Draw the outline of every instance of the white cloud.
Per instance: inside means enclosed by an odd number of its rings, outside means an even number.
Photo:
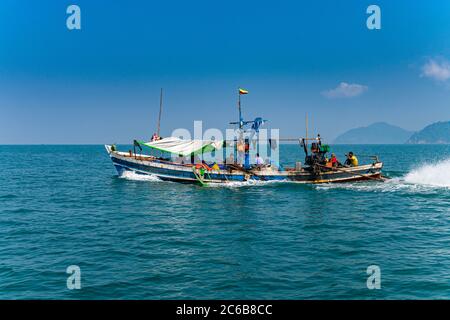
[[[336,98],[349,98],[358,96],[362,94],[368,90],[368,87],[364,85],[356,84],[350,84],[345,82],[341,82],[336,88],[325,91],[322,92],[322,95],[326,97],[331,99]]]
[[[450,64],[447,60],[437,61],[433,59],[429,59],[423,66],[422,68],[422,72],[421,76],[431,78],[438,81],[445,81],[449,79],[450,77]]]

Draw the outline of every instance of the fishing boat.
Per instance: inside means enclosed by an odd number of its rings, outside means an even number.
[[[335,168],[318,165],[288,168],[288,167],[282,169],[271,164],[247,168],[237,164],[218,164],[218,169],[211,168],[211,169],[206,168],[202,165],[181,163],[175,162],[170,159],[148,155],[117,151],[113,145],[105,145],[107,151],[119,175],[127,171],[132,171],[138,174],[149,175],[155,176],[162,180],[191,183],[197,183],[201,185],[205,185],[211,183],[225,183],[241,181],[289,181],[297,183],[321,183],[344,182],[363,180],[376,180],[382,178],[381,173],[383,164],[375,158],[372,163],[351,167],[341,167]],[[171,137],[157,141],[161,143],[173,142],[176,138]],[[182,143],[199,143],[196,141],[179,141]],[[153,143],[146,143],[146,145],[151,147]],[[210,143],[201,141],[200,143]]]
[[[260,127],[267,121],[260,118],[250,121],[244,121],[242,117],[240,98],[241,92],[238,93],[239,121],[229,123],[238,125],[238,138],[231,140],[219,140],[181,139],[177,137],[159,138],[159,132],[162,104],[160,102],[160,113],[158,123],[158,134],[149,142],[133,140],[133,149],[127,152],[117,150],[116,145],[104,145],[119,175],[129,171],[137,174],[154,176],[162,180],[203,185],[214,184],[225,184],[234,182],[257,181],[287,181],[295,183],[309,183],[314,184],[358,181],[363,180],[378,180],[383,179],[382,172],[383,163],[375,156],[370,156],[370,163],[355,166],[345,165],[331,165],[326,156],[330,150],[329,146],[322,144],[322,139],[319,135],[313,138],[280,139],[277,141],[298,141],[305,153],[305,160],[303,164],[297,161],[294,167],[284,167],[269,160],[264,164],[250,164],[250,140],[243,134],[247,132],[258,133]],[[243,156],[232,160],[219,161],[209,164],[202,159],[205,154],[216,153],[228,147],[233,148],[235,153]],[[143,153],[143,148],[148,148],[149,154]],[[275,143],[269,140],[269,146]],[[245,128],[251,126],[250,130]]]

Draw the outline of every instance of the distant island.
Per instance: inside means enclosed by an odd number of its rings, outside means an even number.
[[[408,139],[406,143],[411,144],[450,144],[450,121],[445,122],[437,122],[429,125],[420,131],[415,133]]]
[[[382,122],[378,122],[373,124],[366,127],[361,127],[350,130],[338,136],[334,141],[335,144],[403,144],[410,138],[413,133],[397,126],[391,125],[387,123]]]
[[[444,122],[437,122],[427,126],[423,129],[417,132],[411,132],[397,126],[382,122],[378,122],[366,127],[361,127],[350,130],[340,135],[334,140],[334,144],[405,144],[450,144],[450,121]]]

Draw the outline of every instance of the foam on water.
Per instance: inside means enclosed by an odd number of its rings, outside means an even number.
[[[265,186],[280,183],[290,182],[286,180],[276,181],[264,181],[249,179],[251,180],[245,181],[232,181],[225,183],[209,183],[205,186],[212,187],[222,187],[233,188],[246,187],[261,186]]]
[[[358,191],[385,192],[428,193],[438,192],[443,189],[447,189],[450,190],[450,158],[433,164],[422,165],[409,171],[408,173],[401,177],[397,177],[378,182],[369,181],[365,182],[328,184],[320,185],[316,186],[318,190],[339,189],[346,189]]]
[[[133,171],[125,171],[118,177],[124,179],[136,181],[163,181],[157,177],[153,175],[139,174]]]
[[[437,187],[443,187],[450,188],[450,159],[446,159],[437,163],[424,165],[413,170],[408,173],[404,178],[405,182],[415,184],[432,186]]]
[[[382,181],[373,181],[355,182],[335,183],[315,185],[315,188],[319,190],[329,190],[336,189],[357,191],[366,192],[378,192],[382,193],[389,192],[410,192],[415,193],[421,191],[426,191],[426,189],[431,189],[423,186],[407,183],[405,182],[403,178],[393,178],[388,180]]]

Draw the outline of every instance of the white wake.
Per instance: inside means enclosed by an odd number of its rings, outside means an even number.
[[[136,181],[161,181],[157,176],[151,175],[139,174],[133,171],[125,171],[118,177],[124,179]]]
[[[434,164],[427,164],[412,170],[404,177],[404,181],[408,183],[438,187],[445,187],[450,188],[450,158],[445,160],[441,161]]]
[[[281,183],[290,182],[286,180],[277,180],[265,181],[250,179],[246,181],[230,181],[223,183],[209,183],[205,186],[212,187],[223,187],[232,188],[247,187],[260,186],[264,186]]]
[[[446,159],[435,163],[422,165],[412,169],[407,173],[400,177],[395,177],[381,182],[366,181],[368,182],[342,183],[317,185],[316,188],[320,190],[347,189],[355,191],[372,192],[400,192],[415,193],[419,192],[424,193],[432,193],[439,192],[443,189],[450,190],[450,159]]]

